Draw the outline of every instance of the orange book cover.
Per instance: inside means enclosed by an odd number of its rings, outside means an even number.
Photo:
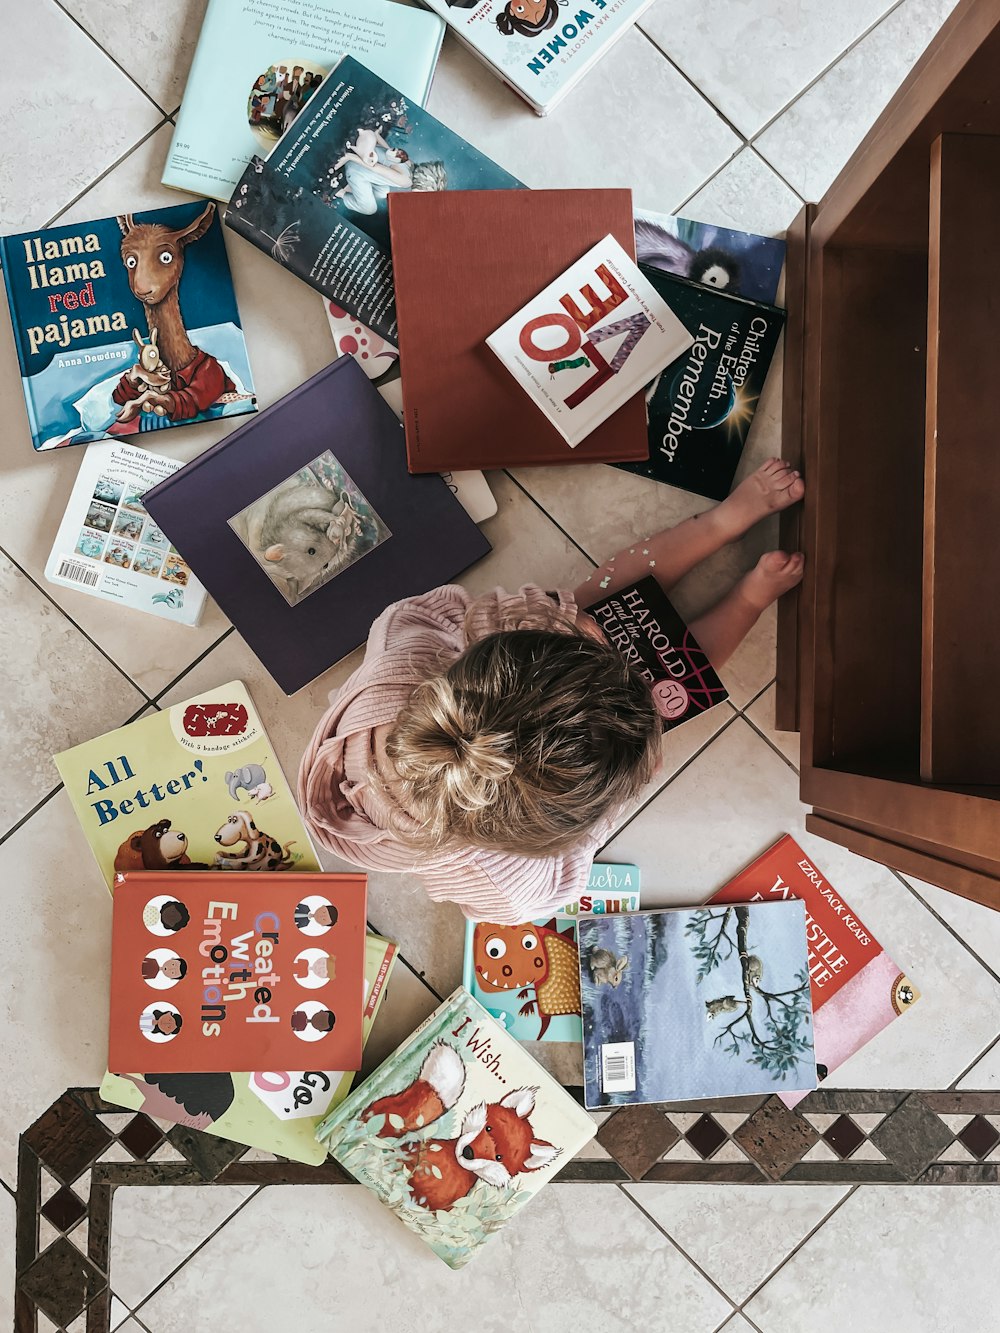
[[[162,1073],[215,1072],[303,1067],[356,1070],[361,1064],[367,881],[365,874],[201,872],[135,872],[116,881],[113,912],[109,1069],[114,1073],[151,1067]]]

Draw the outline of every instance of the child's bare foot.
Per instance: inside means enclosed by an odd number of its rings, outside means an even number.
[[[747,601],[760,612],[782,595],[797,585],[802,579],[804,567],[804,555],[800,553],[787,554],[781,551],[773,551],[762,555],[756,566],[741,579],[735,590],[739,596]]]
[[[805,487],[799,472],[794,470],[783,459],[771,458],[743,481],[713,512],[716,521],[732,534],[730,540],[740,536],[769,514],[778,512],[801,500],[804,495]]]

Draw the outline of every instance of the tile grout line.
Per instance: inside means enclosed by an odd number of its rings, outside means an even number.
[[[556,528],[592,565],[595,569],[599,567],[599,562],[591,556],[583,546],[551,515],[531,492],[507,469],[502,469],[503,473]]]
[[[924,900],[913,886],[906,880],[902,874],[891,867],[887,866],[888,870],[927,911],[934,917],[943,928],[951,934],[994,980],[1000,984],[1000,976],[945,919],[939,914],[937,910]]]
[[[169,691],[178,686],[181,681],[197,667],[217,648],[235,632],[235,627],[230,624],[227,629],[222,632],[219,637],[207,647],[181,671],[150,698],[152,703],[159,708],[159,702]]]
[[[137,80],[65,6],[62,0],[52,0],[52,2],[86,37],[134,86],[153,106],[163,117],[168,114]]]
[[[754,721],[748,714],[745,709],[741,709],[739,714],[750,727],[767,746],[798,776],[800,770],[766,734]]]
[[[1000,1040],[1000,1034],[998,1034],[975,1058],[948,1086],[948,1090],[953,1090],[958,1091],[957,1084],[963,1079],[968,1076],[977,1065],[996,1048]]]
[[[131,1310],[130,1314],[142,1323],[142,1317],[135,1313],[140,1310],[159,1292],[180,1273],[182,1269],[240,1213],[269,1186],[261,1184],[235,1208],[226,1218],[195,1246],[185,1258],[173,1269]],[[113,1276],[109,1268],[107,1276],[109,1290],[112,1290]],[[113,1209],[109,1227],[109,1241],[113,1225]],[[204,1187],[208,1187],[215,1183],[206,1181]],[[192,1188],[202,1188],[201,1185]]]
[[[717,1326],[715,1332],[724,1327],[738,1310],[738,1305],[724,1290],[680,1244],[648,1211],[629,1191],[626,1184],[633,1188],[642,1184],[642,1180],[629,1182],[618,1182],[615,1187],[628,1199],[647,1220],[673,1247],[712,1287],[726,1302],[731,1307],[721,1324]]]
[[[701,100],[705,102],[738,140],[740,144],[738,152],[750,142],[747,137],[678,63],[641,25],[637,24],[636,29],[656,51],[696,94]],[[729,160],[737,154],[733,153]]]
[[[168,122],[164,118],[133,144],[119,157],[95,177],[80,191],[72,198],[58,209],[44,224],[44,228],[48,228],[56,224],[56,222],[108,176],[124,163],[130,156],[140,148]]]
[[[761,1292],[780,1272],[788,1263],[831,1219],[857,1192],[866,1187],[860,1183],[848,1188],[848,1191],[786,1255],[758,1286],[751,1291],[737,1307],[740,1314],[749,1319],[745,1312],[745,1306],[758,1296]]]
[[[651,806],[653,802],[713,744],[717,740],[736,722],[740,719],[741,715],[727,699],[733,715],[707,740],[663,783],[619,826],[615,829],[607,840],[594,855],[603,854],[612,843],[643,813]]]
[[[845,58],[849,55],[907,1],[905,0],[893,0],[880,16],[874,20],[808,82],[760,127],[747,137],[747,144],[755,150],[770,167],[770,160],[756,147],[756,141],[764,134]]]
[[[8,560],[13,567],[54,607],[56,611],[100,653],[128,683],[139,692],[145,702],[143,707],[153,703],[153,699],[128,674],[59,604],[21,564],[4,548],[0,546],[0,556]]]

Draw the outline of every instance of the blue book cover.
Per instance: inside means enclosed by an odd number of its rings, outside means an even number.
[[[34,448],[41,450],[102,440],[128,440],[148,447],[156,430],[257,411],[253,383],[220,222],[214,204],[200,202],[0,237],[0,256]]]
[[[463,985],[497,1022],[520,1041],[542,1040],[580,1042],[582,1035],[576,921],[580,913],[636,912],[640,905],[640,868],[629,864],[594,864],[585,891],[578,900],[565,905],[553,916],[515,926],[466,921]]]
[[[395,345],[397,333],[387,202],[390,192],[524,188],[523,184],[386,81],[351,57],[344,57],[265,162],[257,156],[247,168],[225,213],[226,223],[354,317]]]
[[[580,917],[578,928],[583,1024],[585,1101],[588,1108],[808,1090],[817,1085],[804,903],[793,899],[782,903],[736,904],[645,912],[630,915]]]
[[[297,0],[270,0],[261,6],[242,0],[209,0],[162,179],[164,185],[227,201],[253,155],[266,155],[301,112],[311,104],[325,78],[348,49],[409,97],[423,104],[428,96],[445,26],[439,17],[413,6],[382,0],[322,0],[322,4]]]
[[[636,260],[649,266],[746,299],[773,304],[776,300],[786,249],[784,240],[695,221],[682,217],[635,209]]]

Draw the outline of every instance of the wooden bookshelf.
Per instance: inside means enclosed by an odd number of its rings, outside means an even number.
[[[993,401],[1000,375],[993,367],[1000,305],[1000,102],[1000,2],[963,0],[822,201],[803,210],[789,235],[783,435],[783,453],[803,468],[808,492],[801,514],[783,517],[782,545],[806,550],[803,588],[779,611],[776,725],[801,732],[801,796],[813,809],[808,828],[874,859],[1000,909],[1000,784],[1000,731],[992,681],[1000,665],[1000,425]]]

